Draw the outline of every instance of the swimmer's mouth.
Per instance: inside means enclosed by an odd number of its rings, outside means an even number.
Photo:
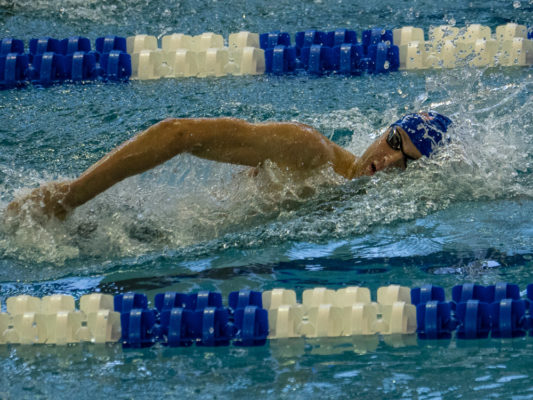
[[[374,175],[377,171],[377,170],[376,166],[374,162],[372,162],[371,165],[371,175]]]

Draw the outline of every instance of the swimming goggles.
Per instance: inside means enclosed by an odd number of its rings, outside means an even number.
[[[387,144],[394,150],[401,151],[403,155],[406,159],[413,160],[415,159],[408,155],[403,151],[402,142],[402,137],[400,132],[399,131],[397,126],[392,126],[389,130],[389,132],[386,139]]]

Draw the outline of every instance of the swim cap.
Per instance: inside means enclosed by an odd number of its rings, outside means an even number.
[[[443,140],[443,134],[447,132],[448,126],[453,123],[448,117],[433,111],[408,114],[392,124],[391,127],[397,126],[402,128],[407,134],[412,142],[422,155],[429,157],[433,150]]]

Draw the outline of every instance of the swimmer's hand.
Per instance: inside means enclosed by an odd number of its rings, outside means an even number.
[[[6,217],[15,217],[27,212],[34,216],[39,217],[45,216],[49,218],[53,217],[61,220],[65,219],[70,209],[67,205],[65,201],[70,189],[70,182],[51,182],[33,190],[30,194],[15,200],[8,205],[6,209]]]

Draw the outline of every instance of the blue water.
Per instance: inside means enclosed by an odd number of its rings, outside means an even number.
[[[533,105],[531,68],[464,69],[445,71],[400,72],[388,75],[348,77],[274,76],[149,81],[114,84],[63,85],[45,89],[34,87],[0,92],[0,214],[12,199],[45,181],[75,177],[121,142],[164,117],[233,116],[253,121],[294,120],[310,124],[358,155],[388,124],[404,113],[430,107],[451,116],[457,122],[451,146],[434,158],[412,163],[405,172],[382,173],[347,183],[327,169],[303,182],[295,182],[271,164],[256,179],[247,177],[242,168],[180,156],[145,174],[128,179],[75,211],[64,223],[38,220],[30,216],[0,228],[0,301],[19,293],[40,296],[58,292],[79,296],[96,290],[111,293],[133,290],[153,295],[165,291],[218,290],[225,296],[232,290],[283,287],[297,290],[318,286],[364,285],[374,290],[391,282],[413,287],[428,282],[447,288],[467,282],[490,284],[505,280],[524,287],[533,281]],[[264,348],[207,348],[123,350],[120,346],[0,346],[0,398],[142,398],[160,396],[192,398],[451,398],[533,398],[530,361],[533,354],[533,339],[425,342],[410,338],[333,339],[272,341]],[[533,20],[531,1],[486,1],[340,2],[313,1],[265,3],[251,0],[245,2],[79,1],[0,1],[0,37],[30,38],[46,35],[60,38],[79,33],[93,39],[102,34],[118,35],[217,32],[225,35],[243,29],[257,32],[350,27],[359,31],[377,25],[389,28],[412,24],[427,30],[430,25],[480,23],[494,27],[510,21],[526,24]]]

